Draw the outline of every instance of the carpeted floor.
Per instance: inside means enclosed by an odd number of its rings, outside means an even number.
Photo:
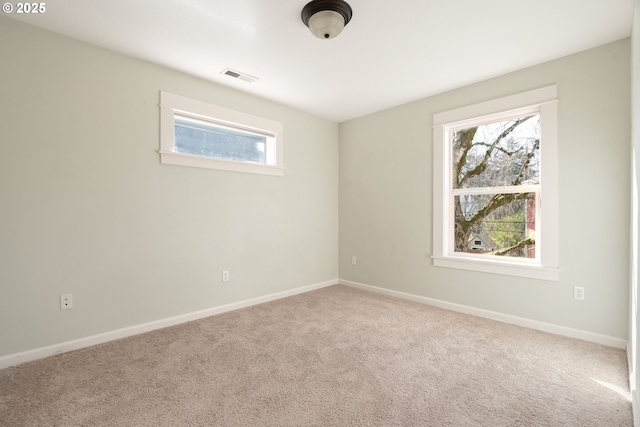
[[[336,285],[320,290],[61,355],[0,370],[0,426],[479,426],[632,426],[632,417],[629,399],[626,353],[620,350]]]

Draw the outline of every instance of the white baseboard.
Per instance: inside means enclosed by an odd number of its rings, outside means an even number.
[[[626,340],[590,332],[519,317],[501,313],[434,299],[368,285],[342,279],[338,279],[339,284],[369,291],[413,301],[475,316],[486,318],[550,333],[617,348],[626,349],[627,345]]]
[[[39,359],[99,344],[207,317],[264,303],[311,291],[338,284],[409,300],[450,310],[508,323],[617,348],[625,349],[628,345],[625,340],[581,330],[561,326],[449,302],[387,289],[341,279],[336,279],[329,281],[250,299],[212,308],[124,328],[100,334],[0,357],[0,369]]]
[[[627,345],[627,355],[629,378],[630,395],[631,401],[633,420],[633,427],[640,427],[640,417],[638,413],[639,408],[638,405],[638,399],[636,385],[637,380],[636,377],[636,373],[634,370],[634,358],[633,350],[631,345]]]
[[[338,279],[328,281],[250,299],[212,308],[137,325],[74,340],[0,357],[0,369],[39,359],[103,343],[187,322],[268,302],[311,291],[338,284]]]

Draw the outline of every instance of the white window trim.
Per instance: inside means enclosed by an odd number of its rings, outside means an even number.
[[[278,122],[174,94],[161,91],[160,96],[160,159],[162,164],[167,164],[224,170],[280,176],[284,176],[284,149],[283,124]],[[226,123],[250,130],[274,135],[276,142],[275,165],[264,165],[245,162],[221,159],[184,153],[174,152],[174,114],[181,114],[221,123]]]
[[[434,162],[433,213],[433,264],[437,266],[555,281],[559,280],[558,247],[559,240],[558,193],[557,89],[554,85],[445,112],[434,114],[433,121]],[[536,219],[536,232],[540,234],[536,244],[538,258],[533,260],[523,259],[499,259],[471,254],[454,253],[451,249],[449,231],[453,230],[449,188],[451,183],[447,135],[450,129],[462,126],[465,121],[475,121],[480,118],[495,120],[527,112],[539,112],[541,123],[541,178],[539,194],[535,201],[543,208],[539,209],[540,217]]]

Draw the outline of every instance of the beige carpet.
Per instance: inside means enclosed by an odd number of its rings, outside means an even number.
[[[632,426],[632,417],[628,394],[626,353],[621,350],[575,340],[341,286],[334,286],[313,292],[9,368],[0,371],[0,426],[607,426]]]

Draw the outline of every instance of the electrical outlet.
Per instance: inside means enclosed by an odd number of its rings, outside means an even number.
[[[61,310],[65,310],[73,308],[73,303],[72,294],[64,294],[60,295],[60,308]]]
[[[357,264],[357,260],[356,256],[352,256],[352,257],[351,261],[352,265],[356,265]]]
[[[584,300],[585,298],[585,291],[584,287],[576,286],[574,286],[574,299],[579,300]]]
[[[222,281],[225,282],[229,281],[229,271],[223,271],[222,274]]]

